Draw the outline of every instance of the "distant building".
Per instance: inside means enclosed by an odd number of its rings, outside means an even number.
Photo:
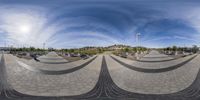
[[[54,51],[56,49],[52,48],[48,48],[48,51]]]
[[[0,47],[0,51],[7,51],[13,48],[11,47]]]

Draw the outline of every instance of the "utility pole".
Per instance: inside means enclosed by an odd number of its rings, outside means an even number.
[[[141,46],[140,45],[140,39],[141,33],[136,33],[136,39],[137,47]],[[137,50],[138,52],[138,49]]]
[[[135,35],[137,46],[136,51],[136,55],[135,55],[137,60],[138,58],[139,60],[139,52],[138,48],[139,50],[139,45],[140,45],[139,41],[141,34],[140,33],[136,33],[136,37]]]
[[[140,33],[136,33],[136,41],[138,44],[139,40],[141,34]]]
[[[47,44],[43,43],[43,49],[45,49],[45,45]]]

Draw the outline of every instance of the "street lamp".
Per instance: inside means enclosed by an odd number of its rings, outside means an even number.
[[[138,49],[140,44],[139,45],[139,41],[141,34],[140,33],[136,33],[136,37],[135,35],[136,38],[137,48],[136,52],[137,56],[136,54],[137,60],[139,58],[138,55],[138,51],[139,53]]]
[[[136,39],[137,47],[141,46],[140,45],[140,39],[141,33],[136,33]],[[138,52],[138,49],[137,50]]]
[[[47,44],[43,43],[43,49],[45,49],[45,45]]]

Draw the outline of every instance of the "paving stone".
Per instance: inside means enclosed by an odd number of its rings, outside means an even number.
[[[33,72],[26,69],[22,67],[16,62],[16,58],[14,56],[10,55],[5,55],[6,63],[8,78],[9,84],[10,82],[14,89],[22,93],[26,93],[24,94],[30,93],[29,91],[31,91],[31,94],[29,95],[44,96],[59,96],[76,95],[81,94],[87,92],[92,89],[95,85],[98,79],[101,65],[102,56],[100,56],[95,60],[85,67],[81,69],[74,72],[68,74],[58,75],[44,75]],[[85,84],[89,85],[87,86],[89,87],[85,87]],[[64,93],[62,92],[65,91]],[[47,95],[50,94],[52,95]]]
[[[141,62],[127,59],[119,57],[120,56],[110,55],[113,57],[118,59],[123,62],[125,62],[130,65],[135,66],[139,68],[151,69],[155,69],[166,68],[170,66],[176,65],[182,62],[186,61],[196,55],[193,55],[177,59],[164,62],[157,62],[153,63],[149,62]]]
[[[88,59],[84,60],[80,60],[72,62],[60,64],[49,64],[38,62],[37,63],[34,59],[30,60],[22,59],[23,58],[19,59],[21,58],[15,58],[17,59],[19,64],[21,63],[26,64],[29,66],[39,69],[46,70],[54,70],[52,71],[60,70],[69,69],[77,66],[89,61],[91,59],[93,58]]]
[[[148,73],[138,72],[127,68],[121,65],[117,62],[113,60],[110,56],[106,56],[107,63],[111,76],[113,80],[119,87],[128,91],[139,93],[150,94],[165,94],[177,92],[182,90],[186,88],[191,84],[192,84],[195,79],[198,72],[199,66],[200,64],[199,59],[200,61],[200,57],[199,54],[196,58],[179,68],[168,72],[158,73]],[[133,87],[129,85],[135,85],[138,87],[137,88],[133,86]],[[154,89],[150,90],[148,90],[152,88],[147,88],[150,87],[154,87]],[[182,80],[184,81],[179,81]]]
[[[176,69],[165,72],[157,73],[148,73],[135,71],[125,67],[120,64],[114,60],[109,56],[104,57],[100,56],[95,60],[91,63],[85,67],[81,69],[68,74],[58,75],[48,75],[38,74],[28,70],[18,65],[13,59],[11,55],[6,55],[6,61],[7,77],[8,81],[12,86],[14,88],[9,88],[8,92],[12,94],[2,96],[1,94],[0,99],[3,97],[7,99],[4,100],[8,100],[11,98],[14,100],[58,100],[81,99],[90,99],[94,100],[111,99],[117,99],[124,100],[122,99],[139,100],[199,100],[199,93],[193,92],[195,90],[199,91],[199,84],[200,74],[197,75],[198,70],[200,56],[199,55],[191,61]],[[17,99],[11,97],[14,95],[22,97]],[[11,90],[13,89],[19,91],[17,92]],[[197,80],[195,82],[194,80],[197,76]],[[31,94],[31,96],[27,96],[26,94]],[[33,95],[41,95],[39,97]],[[23,93],[25,94],[20,94],[19,92]],[[177,92],[181,90],[184,91]],[[16,73],[16,69],[18,69]],[[189,88],[185,88],[189,86]]]

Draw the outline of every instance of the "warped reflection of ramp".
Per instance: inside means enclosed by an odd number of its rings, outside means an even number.
[[[20,65],[29,70],[39,73],[49,75],[58,75],[70,73],[78,70],[86,66],[96,59],[97,55],[96,57],[94,57],[88,61],[82,64],[69,69],[55,70],[41,69],[35,67],[37,66],[34,66],[28,65],[20,61],[17,61],[19,65]]]
[[[142,68],[131,65],[128,64],[119,60],[112,56],[111,55],[112,59],[113,59],[122,65],[130,69],[141,72],[150,73],[158,73],[170,71],[178,68],[189,62],[194,59],[197,55],[194,55],[194,56],[190,58],[187,60],[175,65],[163,68],[156,69],[152,69],[148,68],[149,69],[145,68]]]
[[[90,91],[86,93],[80,95],[70,96],[58,96],[54,97],[44,96],[34,96],[22,94],[11,89],[5,90],[9,92],[9,94],[3,95],[0,96],[0,99],[5,100],[67,100],[72,99],[70,100],[79,99],[90,99],[94,100],[97,99],[102,100],[102,99],[106,100],[109,99],[113,99],[113,100],[117,99],[128,100],[126,99],[135,100],[199,100],[200,98],[200,73],[199,71],[195,81],[187,88],[179,92],[168,94],[143,94],[131,92],[124,90],[118,87],[113,81],[108,70],[107,63],[108,63],[106,58],[104,57],[103,57],[99,79],[95,87]],[[5,66],[2,66],[4,63],[3,59],[0,67],[5,69]],[[1,82],[6,80],[5,76],[3,76],[1,75],[2,78]],[[4,87],[5,87],[5,83],[4,85],[0,85]]]
[[[128,59],[113,55],[110,55],[113,57],[117,59],[122,62],[127,64],[130,65],[141,68],[146,69],[160,69],[170,67],[170,66],[174,66],[186,61],[194,56],[196,55],[185,56],[187,57],[182,57],[178,59],[169,61],[159,62],[152,62],[154,63],[150,62],[141,62],[133,60]]]
[[[136,61],[145,62],[160,62],[169,61],[177,59],[178,58],[174,58],[164,54],[162,54],[159,52],[155,50],[151,50],[153,51],[150,51],[150,53],[144,56],[138,60]]]
[[[94,60],[86,66],[78,70],[69,73],[56,75],[52,75],[40,73],[37,73],[33,71],[28,70],[25,68],[17,64],[16,60],[15,62],[15,57],[11,55],[5,55],[7,71],[8,73],[8,80],[15,90],[24,93],[31,95],[40,96],[61,96],[76,95],[84,93],[90,91],[95,85],[98,79],[101,64],[102,56],[99,56]]]
[[[154,58],[158,57],[162,58],[167,57],[169,56],[167,55],[159,53],[157,50],[151,50],[149,54],[148,54],[143,57],[145,57],[149,58],[147,57],[151,58],[156,57]]]
[[[49,52],[48,54],[41,56],[37,58],[35,58],[35,60],[41,62],[41,63],[54,64],[63,64],[68,63],[68,61],[62,57],[57,55],[57,53],[55,52]]]

